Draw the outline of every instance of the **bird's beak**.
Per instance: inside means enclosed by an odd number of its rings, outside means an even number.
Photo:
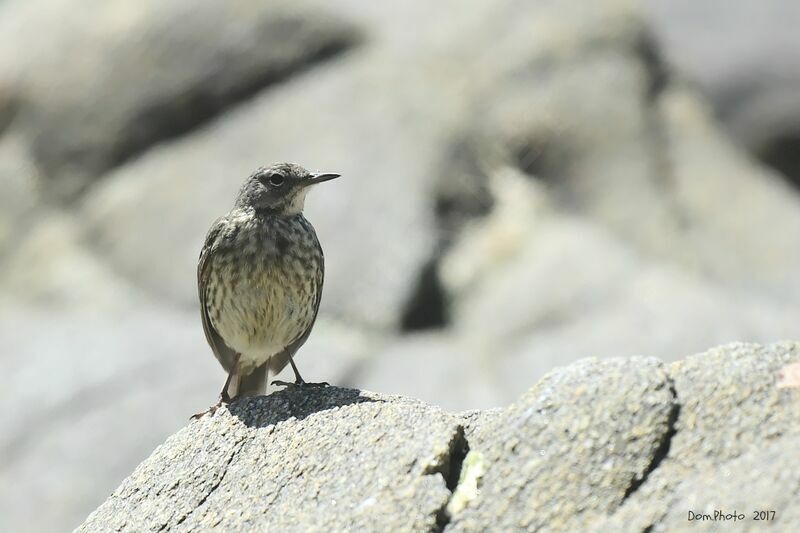
[[[306,185],[313,185],[334,179],[340,177],[340,174],[332,173],[319,173],[312,175],[310,179],[306,180]]]

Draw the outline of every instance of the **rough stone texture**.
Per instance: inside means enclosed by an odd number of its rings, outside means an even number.
[[[309,196],[307,208],[326,250],[328,269],[320,321],[297,361],[308,379],[407,395],[453,410],[509,405],[549,370],[581,358],[642,354],[669,361],[732,340],[765,341],[796,337],[800,314],[800,202],[790,182],[752,162],[727,140],[680,67],[660,25],[653,40],[645,24],[655,0],[480,2],[408,0],[401,8],[364,0],[342,0],[335,8],[307,0],[288,2],[95,2],[79,7],[67,0],[5,0],[0,6],[0,143],[0,370],[11,385],[0,388],[1,416],[0,465],[0,531],[60,531],[82,520],[154,446],[213,400],[225,377],[204,344],[197,314],[194,270],[202,237],[212,220],[227,209],[241,180],[255,166],[284,158],[345,177]],[[742,31],[712,30],[733,21],[725,11],[706,17],[710,2],[694,11],[702,36],[727,36],[713,45],[745,77],[795,62],[792,14],[796,1],[776,0],[770,15],[742,17]],[[770,110],[748,104],[750,91],[707,92],[718,115],[723,92],[725,109],[751,110],[779,138],[787,136],[776,115],[793,119],[790,75],[784,90],[758,89]],[[454,514],[473,498],[486,464],[474,453],[448,510]],[[701,74],[728,63],[696,53]],[[772,8],[736,0],[729,13]],[[84,185],[92,181],[72,202],[47,203]],[[490,416],[482,410],[467,422],[467,434]],[[404,327],[442,326],[440,330],[409,332]],[[649,21],[679,24],[684,18],[668,16]]]
[[[800,468],[796,462],[786,458],[800,445],[798,437],[785,437],[758,448],[752,449],[738,458],[730,461],[720,468],[705,469],[682,482],[677,488],[663,522],[655,527],[652,531],[755,531],[774,530],[793,531],[800,522],[800,513],[797,507],[797,493],[800,486]],[[714,516],[716,512],[723,515],[737,514],[737,520],[715,521],[688,520],[689,512]]]
[[[285,531],[331,531],[354,530],[435,531],[450,495],[447,485],[452,461],[464,436],[456,417],[417,402],[346,389],[330,388],[280,392],[266,397],[238,402],[231,407],[190,425],[160,446],[78,530],[154,530],[191,531],[195,530],[246,531],[270,529]]]
[[[788,493],[771,503],[773,507],[788,499],[795,503],[779,510],[779,514],[792,513],[792,506],[797,507],[798,485],[792,482],[795,466],[793,446],[800,428],[800,412],[797,408],[798,393],[796,389],[781,389],[776,386],[777,374],[782,367],[800,358],[800,346],[796,342],[764,346],[735,344],[711,350],[672,364],[670,370],[680,408],[668,453],[660,465],[607,521],[599,523],[597,530],[643,530],[652,525],[659,531],[670,531],[673,527],[686,527],[687,512],[695,507],[681,507],[685,503],[697,502],[701,509],[712,500],[724,509],[755,510],[765,503],[762,495],[757,497],[756,485],[749,484],[755,473],[743,470],[743,465],[757,463],[756,469],[763,472],[766,479],[775,475],[776,469],[786,470],[785,484],[780,487]],[[729,487],[737,487],[743,493],[729,502],[716,488],[721,476]],[[770,450],[779,442],[784,454],[777,465],[770,462],[776,452]],[[759,529],[748,514],[747,528]],[[705,483],[712,493],[696,492]],[[780,520],[784,530],[791,523]],[[764,462],[754,458],[752,454],[759,455]],[[751,454],[737,461],[745,453]]]
[[[730,344],[667,366],[652,358],[588,359],[550,373],[509,408],[452,415],[414,400],[336,387],[281,391],[266,397],[243,400],[189,425],[158,447],[86,521],[78,531],[201,530],[237,531],[268,530],[450,531],[529,530],[667,531],[692,529],[685,519],[687,510],[739,509],[748,517],[736,530],[760,530],[748,511],[767,507],[776,511],[775,530],[791,531],[800,494],[800,474],[793,458],[800,434],[796,389],[779,389],[774,385],[778,369],[800,358],[800,343],[766,345]]]
[[[481,454],[487,471],[480,481],[480,493],[451,524],[453,531],[529,531],[544,528],[559,530],[581,530],[621,503],[657,461],[670,434],[672,419],[677,411],[669,379],[657,359],[633,359],[585,360],[565,369],[556,370],[544,378],[517,403],[477,429],[469,440],[470,454]]]
[[[0,20],[0,71],[0,93],[16,94],[19,102],[13,120],[30,138],[33,154],[48,181],[48,192],[72,196],[97,176],[159,141],[188,131],[235,103],[317,60],[348,47],[355,41],[354,29],[335,18],[293,3],[213,0],[168,2],[146,1],[133,4],[123,1],[93,2],[76,9],[74,3],[62,0],[35,0],[31,2],[10,2]]]

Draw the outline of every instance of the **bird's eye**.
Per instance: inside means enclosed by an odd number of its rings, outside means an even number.
[[[270,185],[277,187],[283,185],[284,181],[284,176],[278,173],[274,173],[269,175],[268,180]]]

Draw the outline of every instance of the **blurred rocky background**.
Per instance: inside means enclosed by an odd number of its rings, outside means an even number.
[[[453,411],[510,404],[548,370],[588,356],[646,355],[671,360],[726,342],[797,338],[800,321],[800,36],[800,5],[791,0],[766,2],[691,0],[503,0],[466,5],[455,0],[404,2],[401,7],[360,0],[336,2],[234,0],[123,1],[5,0],[0,3],[0,395],[0,531],[58,531],[77,526],[154,447],[214,400],[225,376],[204,341],[196,301],[195,266],[206,229],[229,208],[240,182],[257,166],[285,159],[344,177],[308,197],[307,210],[326,251],[328,270],[320,320],[298,361],[308,379],[412,396]]]

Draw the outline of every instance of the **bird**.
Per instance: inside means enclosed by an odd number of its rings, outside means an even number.
[[[295,383],[273,381],[278,386],[324,386],[328,383],[308,383],[303,380],[293,359],[296,352],[307,340],[315,323],[320,304],[324,277],[324,255],[314,228],[303,214],[305,196],[313,186],[340,177],[334,173],[311,173],[300,165],[289,163],[276,163],[256,169],[242,184],[231,211],[216,220],[208,231],[198,260],[197,279],[202,323],[206,339],[218,361],[228,374],[217,404],[191,418],[198,418],[241,396],[266,394],[269,373],[276,374],[290,363],[295,375]]]

